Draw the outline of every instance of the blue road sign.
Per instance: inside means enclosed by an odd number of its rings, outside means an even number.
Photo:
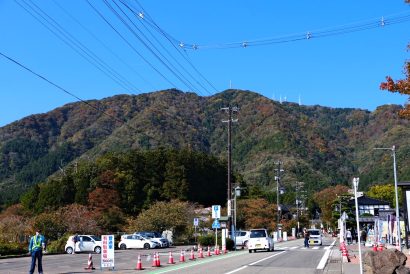
[[[219,219],[215,219],[213,223],[212,224],[212,228],[214,229],[222,227],[221,226],[219,221],[217,220]]]

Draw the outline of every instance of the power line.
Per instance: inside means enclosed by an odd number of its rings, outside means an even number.
[[[150,35],[159,45],[172,59],[184,72],[188,74],[188,76],[204,90],[209,94],[211,94],[210,93],[205,86],[201,83],[183,66],[170,52],[156,37],[149,29],[146,25],[144,21],[145,20],[138,20],[144,28]],[[120,0],[121,3],[133,14],[135,18],[139,19],[143,19],[144,15],[140,13],[138,13],[129,5]],[[140,33],[144,35],[144,36],[149,42],[149,38],[140,31]],[[177,49],[179,53],[179,49],[175,47],[175,45],[171,43],[172,46]]]
[[[195,89],[190,81],[175,68],[169,61],[145,36],[136,26],[132,20],[124,12],[118,5],[114,0],[113,2],[121,12],[128,20],[132,25],[128,24],[127,22],[115,8],[110,4],[109,4],[107,0],[102,0],[105,4],[111,11],[128,29],[143,45],[151,54],[153,54],[156,59],[163,65],[178,79],[190,89],[194,91]],[[132,27],[133,26],[138,31],[140,35],[137,34]],[[146,42],[142,36],[147,40]]]
[[[147,24],[162,35],[184,59],[191,67],[208,85],[214,89],[214,91],[218,92],[217,88],[197,69],[193,63],[188,57],[188,56],[182,53],[180,47],[176,45],[177,40],[165,32],[153,19],[142,6],[139,2],[140,1],[136,0],[135,1],[138,5],[140,7],[141,11],[142,12],[138,13],[138,17],[140,18],[143,25]],[[135,9],[133,9],[134,14],[136,14]],[[183,49],[185,54],[186,53],[185,49]],[[119,0],[122,2],[123,4],[123,0]],[[209,92],[208,93],[211,95]]]
[[[27,12],[41,24],[51,32],[64,43],[76,52],[91,64],[110,78],[115,82],[124,88],[130,91],[139,89],[136,87],[117,72],[101,59],[82,43],[67,31],[51,17],[39,7],[30,0],[31,4],[24,0],[22,0],[21,3],[14,1]]]
[[[41,79],[60,90],[69,95],[73,97],[82,103],[102,114],[124,125],[133,130],[137,133],[139,133],[152,139],[153,139],[159,143],[160,143],[160,140],[155,138],[156,137],[149,136],[136,128],[127,123],[125,120],[120,119],[101,109],[95,106],[84,100],[78,96],[64,88],[48,79],[44,76],[34,71],[16,60],[1,52],[0,53],[1,57],[2,56],[11,62],[22,68]]]
[[[221,43],[208,45],[195,43],[187,43],[181,42],[168,34],[163,34],[170,38],[180,47],[188,50],[211,49],[219,49],[242,48],[253,46],[263,46],[307,40],[315,38],[322,38],[331,36],[342,35],[350,33],[385,27],[410,21],[410,15],[408,11],[404,13],[396,14],[357,23],[346,24],[341,26],[328,28],[323,30],[309,31],[301,33],[281,36],[261,39],[245,40],[238,42]]]
[[[89,29],[86,27],[62,6],[55,0],[53,0],[56,6],[57,6],[69,17],[75,22],[92,37],[98,42],[119,61],[126,66],[131,70],[142,80],[146,83],[150,85],[152,89],[156,89],[153,84],[144,77],[133,67],[129,64],[122,58],[111,49],[100,39]]]
[[[108,20],[105,17],[89,0],[86,0],[90,7],[100,16],[102,20],[108,24],[112,29],[137,55],[147,64],[156,72],[167,82],[173,87],[177,86],[172,82],[162,73],[151,63],[127,40]]]

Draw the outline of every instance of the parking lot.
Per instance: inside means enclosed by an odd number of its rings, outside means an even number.
[[[161,265],[166,266],[169,258],[169,252],[172,252],[173,259],[177,263],[179,262],[181,251],[185,251],[185,259],[188,263],[192,246],[179,246],[175,247],[156,249],[137,249],[115,250],[115,270],[119,273],[129,273],[134,272],[138,261],[138,256],[140,256],[143,268],[146,270],[153,269],[152,264],[153,254],[157,251],[160,257]],[[89,253],[77,253],[73,255],[69,254],[47,255],[43,256],[43,263],[44,273],[62,273],[66,274],[71,273],[89,273],[89,270],[85,270],[88,264]],[[28,256],[19,258],[5,259],[0,259],[0,273],[5,274],[12,274],[27,273],[31,262],[31,257]],[[101,254],[91,253],[93,264],[96,270],[100,270],[100,264]],[[199,252],[194,252],[195,257],[197,258]],[[204,252],[205,258],[206,256],[206,252]]]

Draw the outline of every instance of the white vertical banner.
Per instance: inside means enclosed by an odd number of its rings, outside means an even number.
[[[101,241],[102,239],[101,256],[101,268],[114,268],[114,235],[102,235]]]
[[[226,229],[222,229],[222,249],[224,250],[226,247],[226,237],[228,233],[228,230]]]
[[[408,222],[407,227],[410,228],[410,191],[407,190],[406,192],[406,196],[407,212],[407,220]],[[403,237],[406,239],[407,239],[407,237]]]

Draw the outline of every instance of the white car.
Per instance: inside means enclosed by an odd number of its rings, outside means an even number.
[[[250,231],[235,231],[235,243],[237,247],[247,247],[247,246],[249,239],[250,235]]]
[[[150,232],[145,231],[141,232],[135,232],[134,235],[139,235],[143,237],[158,243],[159,245],[159,247],[161,247],[165,248],[170,246],[169,241],[160,234],[161,233],[155,232]]]
[[[250,229],[250,234],[248,243],[248,247],[249,253],[255,252],[258,250],[274,251],[274,244],[273,240],[269,235],[266,229],[252,229],[251,231]]]
[[[101,251],[102,242],[100,237],[93,235],[78,235],[79,240],[74,248],[74,244],[74,240],[73,242],[74,234],[73,236],[69,236],[69,237],[65,246],[65,249],[66,253],[71,254],[75,251],[76,252],[94,252],[98,254],[102,252]]]
[[[308,229],[309,237],[309,244],[312,245],[322,245],[322,233],[320,229]]]
[[[121,240],[118,245],[119,249],[136,248],[142,248],[147,249],[156,248],[160,247],[160,244],[156,242],[149,239],[147,239],[139,235],[131,234],[121,235]]]

